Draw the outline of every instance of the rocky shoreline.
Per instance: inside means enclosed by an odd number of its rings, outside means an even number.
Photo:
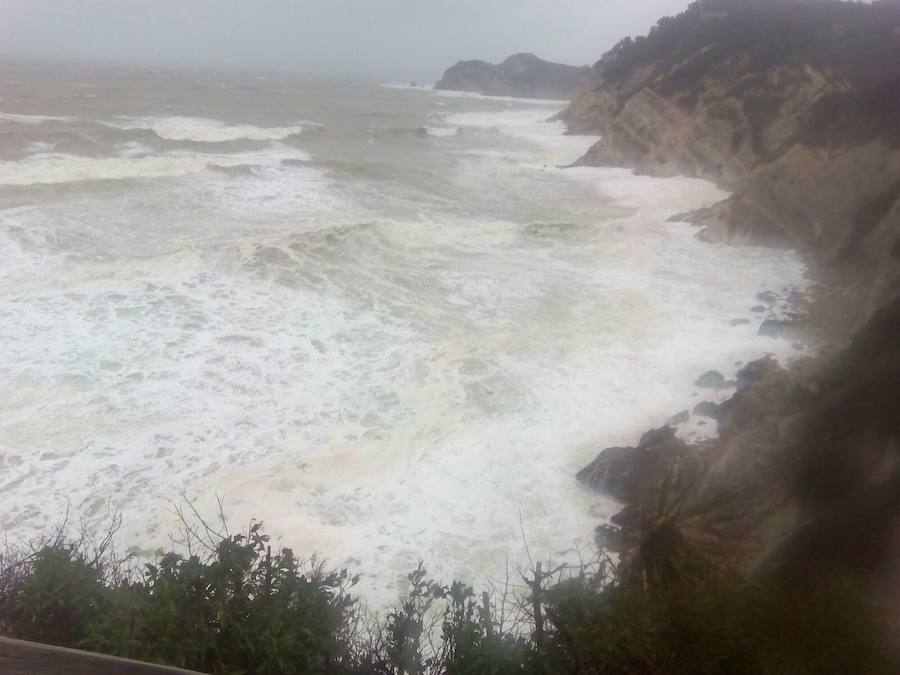
[[[638,541],[637,533],[665,516],[667,492],[695,505],[728,497],[719,507],[714,538],[753,549],[747,557],[755,566],[789,558],[799,564],[835,562],[885,574],[895,554],[891,532],[900,531],[900,289],[900,128],[884,120],[900,113],[900,69],[887,55],[900,52],[900,7],[886,3],[862,5],[787,2],[715,0],[694,4],[680,16],[662,21],[647,38],[623,41],[594,66],[561,116],[570,132],[602,135],[578,164],[623,166],[652,175],[689,175],[713,180],[733,194],[712,208],[673,217],[697,225],[699,237],[708,241],[793,248],[808,264],[808,293],[789,297],[787,316],[770,317],[760,325],[760,333],[810,344],[817,354],[783,368],[768,357],[743,366],[733,384],[714,371],[701,376],[695,386],[736,387],[726,402],[702,401],[691,411],[675,411],[667,426],[647,431],[634,447],[606,448],[577,475],[580,482],[625,501],[625,508],[597,529],[600,542],[622,553]],[[680,438],[674,430],[697,415],[718,423],[718,438],[694,442]],[[776,298],[761,293],[757,311],[765,312]],[[863,45],[853,35],[868,37]]]

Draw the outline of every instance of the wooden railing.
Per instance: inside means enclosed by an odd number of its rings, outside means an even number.
[[[66,648],[0,637],[0,674],[5,675],[201,675],[195,672]]]

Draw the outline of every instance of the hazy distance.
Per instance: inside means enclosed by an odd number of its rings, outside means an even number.
[[[580,65],[594,62],[623,36],[643,33],[661,17],[682,11],[690,0],[413,0],[0,0],[0,56],[55,61],[79,61],[141,65],[225,66],[258,69],[284,69],[315,73],[434,80],[456,60],[474,58],[497,62],[513,52],[529,51],[551,60]]]

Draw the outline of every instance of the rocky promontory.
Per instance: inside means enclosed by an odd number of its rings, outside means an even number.
[[[898,290],[900,276],[900,3],[890,0],[868,4],[819,0],[702,0],[677,17],[662,19],[647,37],[624,40],[597,62],[580,84],[563,116],[571,133],[601,134],[602,138],[580,159],[581,164],[624,166],[655,175],[687,175],[711,179],[734,193],[729,199],[692,216],[704,239],[719,241],[792,247],[808,254],[824,282],[831,282],[850,301],[841,303],[845,326],[857,328]],[[825,320],[830,320],[837,305],[831,304]]]
[[[500,64],[492,64],[479,60],[460,61],[445,71],[440,81],[435,85],[435,89],[463,91],[496,96],[509,96],[526,98],[569,99],[581,77],[587,74],[589,69],[545,61],[532,54],[521,53],[510,56]]]
[[[698,236],[709,241],[794,248],[808,261],[812,283],[805,317],[786,327],[772,321],[766,329],[822,337],[819,355],[784,368],[766,358],[739,371],[734,395],[723,404],[702,403],[692,412],[718,420],[719,438],[690,445],[664,429],[648,432],[634,448],[607,448],[578,475],[585,484],[623,499],[628,506],[597,534],[628,547],[662,523],[687,530],[689,520],[707,514],[701,541],[739,541],[757,564],[799,570],[824,565],[874,572],[879,583],[891,579],[900,556],[900,277],[900,1],[884,0],[869,4],[819,0],[701,0],[676,17],[661,20],[647,37],[623,40],[589,70],[562,116],[571,133],[599,134],[601,138],[578,162],[583,165],[625,167],[658,176],[689,175],[714,181],[732,193],[728,199],[696,213],[677,216],[699,225]]]

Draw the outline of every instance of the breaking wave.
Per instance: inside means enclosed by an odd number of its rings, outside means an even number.
[[[267,141],[283,140],[293,135],[302,133],[305,125],[301,124],[291,126],[261,127],[248,124],[231,124],[213,119],[177,116],[168,117],[128,117],[113,125],[122,128],[151,130],[163,139],[177,141],[188,141],[208,143],[216,143],[240,140]]]

